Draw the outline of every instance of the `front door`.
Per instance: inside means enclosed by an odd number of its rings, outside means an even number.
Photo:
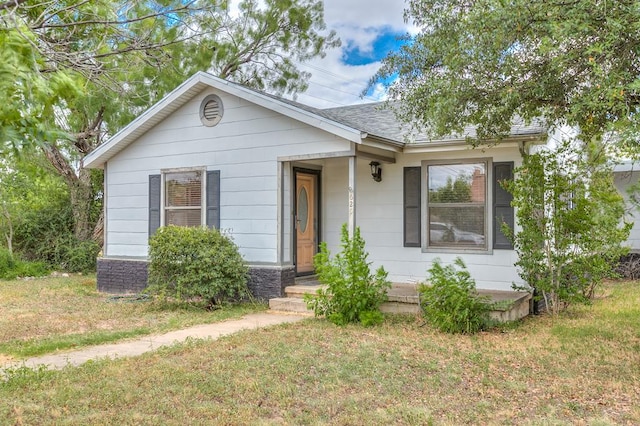
[[[296,185],[295,208],[295,214],[294,219],[296,231],[296,270],[299,275],[310,274],[314,272],[313,262],[313,258],[317,251],[317,232],[318,228],[317,223],[317,210],[318,206],[317,195],[317,190],[318,174],[296,171],[295,176]]]

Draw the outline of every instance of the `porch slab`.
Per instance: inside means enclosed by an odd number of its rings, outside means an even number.
[[[302,298],[285,297],[283,298],[273,298],[269,300],[269,306],[270,310],[274,311],[285,312],[292,312],[303,314],[313,315],[313,311],[307,308],[306,304]]]
[[[489,297],[494,306],[490,314],[492,319],[499,322],[504,322],[518,320],[528,315],[530,310],[531,294],[526,292],[506,291],[478,289],[479,295]],[[269,304],[271,310],[305,313],[312,313],[306,307],[303,298],[305,294],[314,294],[323,287],[314,276],[296,279],[296,285],[285,287],[285,297],[281,298],[270,299]],[[381,310],[386,313],[397,313],[416,314],[420,312],[418,289],[418,283],[392,283],[392,287],[387,291],[388,301],[381,306]]]

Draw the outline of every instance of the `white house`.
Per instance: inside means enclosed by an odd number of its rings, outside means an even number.
[[[640,188],[640,164],[636,162],[628,161],[614,166],[614,184],[625,200],[627,208],[627,220],[633,224],[627,243],[632,253],[640,253],[640,211],[637,209],[640,201],[635,194]]]
[[[448,262],[461,255],[480,288],[510,290],[513,282],[521,283],[514,264],[517,255],[499,228],[502,221],[513,224],[514,215],[509,195],[497,182],[510,176],[521,161],[521,150],[547,141],[546,129],[538,125],[513,125],[511,136],[496,145],[471,149],[462,136],[435,140],[408,134],[392,113],[377,103],[320,110],[261,93],[201,72],[193,76],[84,159],[84,166],[105,170],[105,241],[103,255],[98,261],[98,284],[100,291],[138,291],[146,285],[147,240],[157,227],[167,224],[214,226],[231,234],[251,268],[250,288],[260,297],[275,297],[299,275],[313,273],[312,258],[323,240],[334,253],[338,249],[341,224],[360,227],[374,268],[383,264],[393,282],[424,280],[434,258]],[[371,175],[375,168],[382,174]]]

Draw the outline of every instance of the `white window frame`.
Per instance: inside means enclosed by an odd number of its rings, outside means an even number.
[[[206,168],[202,167],[193,167],[191,168],[184,168],[162,169],[161,172],[161,177],[160,222],[161,226],[166,226],[166,213],[167,207],[165,206],[166,194],[166,176],[177,173],[195,172],[199,172],[201,176],[201,202],[200,209],[201,211],[200,226],[206,226],[206,202],[207,204],[206,195],[206,184],[207,179]],[[179,210],[179,207],[170,207],[169,210]],[[188,209],[194,207],[185,207],[182,209]]]
[[[493,195],[490,187],[493,177],[493,162],[491,157],[480,157],[478,158],[471,158],[444,160],[426,160],[421,162],[422,174],[422,191],[421,198],[423,214],[421,220],[422,252],[439,253],[457,253],[480,254],[492,254],[493,250],[491,242],[493,238],[491,222],[491,210]],[[485,168],[484,238],[484,246],[480,247],[466,246],[462,246],[430,245],[429,213],[429,204],[428,198],[429,191],[428,170],[428,166],[456,165],[464,165],[479,164],[483,164]]]

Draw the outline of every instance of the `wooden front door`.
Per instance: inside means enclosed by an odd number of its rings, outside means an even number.
[[[298,274],[309,274],[314,272],[313,262],[313,258],[317,251],[317,203],[317,183],[318,175],[296,171],[295,176],[296,185],[295,208],[296,248],[296,270]]]

